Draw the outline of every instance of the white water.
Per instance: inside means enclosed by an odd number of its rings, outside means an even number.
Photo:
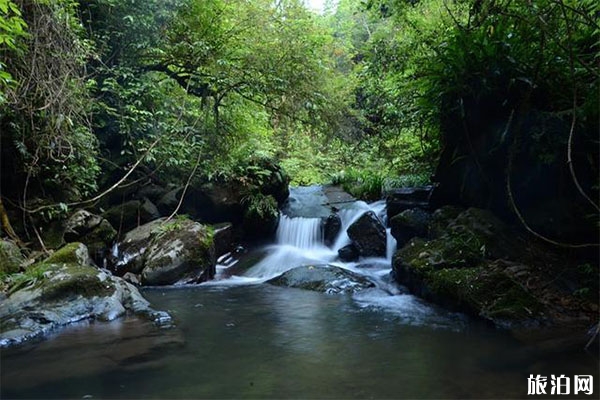
[[[353,270],[365,275],[372,275],[372,269],[367,273],[362,269],[354,267],[364,262],[370,265],[377,265],[385,268],[389,271],[391,264],[391,257],[395,248],[395,240],[387,229],[387,258],[360,259],[358,263],[344,263],[338,259],[338,250],[352,242],[345,231],[361,216],[368,211],[375,213],[381,220],[385,222],[385,202],[381,201],[370,204],[358,201],[339,211],[342,226],[333,246],[330,248],[324,245],[323,222],[321,218],[296,217],[292,218],[282,214],[276,234],[276,244],[268,247],[268,255],[244,274],[245,276],[267,280],[296,267],[309,264],[330,264]]]
[[[232,261],[230,256],[223,256],[217,268],[217,280],[202,285],[227,286],[257,284],[268,280],[296,267],[306,265],[334,265],[346,269],[363,276],[375,283],[376,287],[357,292],[352,296],[359,308],[383,311],[395,315],[407,324],[430,324],[442,317],[435,310],[397,285],[390,276],[392,257],[396,250],[396,240],[391,236],[390,229],[386,228],[387,239],[386,248],[386,257],[374,258],[361,258],[355,262],[342,262],[338,256],[338,249],[352,243],[345,230],[366,212],[372,211],[386,226],[387,220],[385,200],[370,204],[360,201],[348,204],[338,212],[342,225],[339,234],[331,248],[324,244],[324,224],[323,215],[328,215],[314,203],[322,201],[315,187],[292,191],[296,204],[305,204],[310,209],[316,211],[317,219],[305,216],[291,217],[282,214],[276,234],[275,244],[265,247],[266,256],[240,276],[233,276],[219,280],[219,275],[227,276],[219,272],[226,270]]]

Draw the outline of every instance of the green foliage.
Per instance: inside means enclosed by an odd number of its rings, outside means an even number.
[[[26,269],[24,272],[15,273],[2,277],[1,286],[4,286],[4,290],[6,290],[9,295],[23,288],[32,286],[44,279],[44,274],[47,269],[47,264],[34,264]]]
[[[246,214],[253,217],[257,217],[260,219],[270,218],[279,214],[277,202],[271,195],[265,195],[261,193],[252,193],[247,195],[242,199],[242,203],[246,209]]]
[[[164,222],[159,225],[153,229],[152,234],[156,237],[160,237],[166,234],[180,230],[184,227],[187,222],[191,221],[188,215],[176,215],[173,219]]]
[[[0,0],[0,55],[4,56],[11,53],[16,53],[22,50],[22,46],[19,42],[20,38],[27,37],[26,29],[27,25],[23,19],[21,12],[16,3],[9,0]],[[14,87],[15,82],[10,72],[6,71],[6,64],[0,60],[0,106],[6,101],[5,92],[8,87]]]
[[[6,70],[18,84],[11,85],[2,89],[5,100],[0,106],[0,123],[3,131],[2,144],[13,151],[5,153],[15,167],[14,185],[8,183],[2,188],[11,193],[19,189],[22,193],[19,197],[25,201],[29,197],[44,195],[51,200],[77,200],[96,191],[96,178],[98,174],[96,137],[91,132],[89,119],[90,103],[85,66],[87,59],[93,56],[93,44],[87,40],[77,17],[77,2],[71,0],[29,1],[9,2],[9,8],[17,19],[17,3],[22,12],[22,22],[18,20],[9,33],[9,46],[23,50],[9,52],[5,62]],[[25,35],[20,31],[26,22],[30,35]]]

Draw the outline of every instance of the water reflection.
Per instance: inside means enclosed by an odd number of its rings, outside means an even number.
[[[526,396],[526,377],[531,373],[593,374],[598,379],[597,359],[583,353],[534,350],[518,343],[503,333],[440,311],[425,308],[408,296],[388,296],[398,303],[391,308],[406,310],[407,315],[386,311],[386,307],[362,307],[360,297],[327,295],[306,291],[260,285],[182,288],[177,290],[153,289],[144,293],[156,307],[173,311],[177,327],[166,331],[133,318],[121,322],[88,324],[67,328],[50,340],[19,349],[3,350],[1,398],[80,398],[85,395],[101,398],[282,398],[520,398]],[[409,325],[408,311],[419,316],[425,325]]]

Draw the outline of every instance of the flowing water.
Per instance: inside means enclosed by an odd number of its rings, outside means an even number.
[[[83,323],[66,328],[45,341],[2,351],[0,398],[7,398],[524,398],[527,394],[527,377],[532,374],[594,375],[597,394],[598,358],[579,349],[546,349],[517,342],[506,333],[428,304],[409,294],[390,279],[389,272],[395,242],[388,233],[387,258],[360,259],[352,264],[337,261],[337,250],[350,242],[344,230],[366,211],[372,211],[385,221],[385,203],[348,203],[339,212],[343,227],[332,248],[324,246],[321,218],[329,214],[329,208],[323,205],[327,200],[318,187],[296,189],[279,225],[275,243],[245,255],[246,259],[261,258],[249,268],[239,268],[238,256],[230,254],[220,258],[218,280],[197,286],[147,289],[143,293],[155,308],[170,311],[176,322],[175,328],[160,329],[148,322],[133,318],[107,323]],[[376,283],[376,287],[350,295],[330,295],[290,288],[274,287],[262,282],[291,268],[308,264],[333,264],[361,274]]]

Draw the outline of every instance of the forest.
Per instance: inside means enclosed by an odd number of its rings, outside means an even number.
[[[203,286],[212,281],[258,279],[276,286],[289,286],[329,293],[351,293],[356,303],[360,290],[386,290],[391,297],[404,294],[487,323],[521,343],[547,341],[556,355],[598,348],[600,267],[600,6],[596,0],[326,0],[323,10],[315,11],[303,0],[0,0],[0,345],[16,353],[3,352],[2,397],[29,398],[55,390],[58,396],[80,397],[73,387],[58,389],[50,379],[37,385],[4,385],[29,379],[16,377],[28,356],[18,352],[73,320],[113,320],[119,315],[141,315],[160,328],[187,325],[150,287],[166,285]],[[273,381],[242,389],[190,388],[175,397],[323,397],[327,386],[314,386],[315,392],[284,390]],[[571,373],[573,371],[596,377],[593,389],[598,390],[598,358],[576,355],[566,372],[556,371],[553,363],[541,364],[541,372],[522,367],[527,373]],[[471,387],[470,397],[522,397],[527,389],[525,373],[509,384],[496,381],[498,392]],[[402,394],[369,390],[358,397],[464,397],[466,392],[410,392]],[[267,245],[294,245],[302,253],[284,253]],[[381,274],[360,269],[371,261],[381,267]],[[240,298],[259,303],[247,287]],[[144,392],[124,392],[126,397],[144,397]],[[114,392],[100,391],[99,397],[119,397]],[[322,268],[318,282],[309,271]],[[205,296],[238,297],[214,293],[208,289]],[[337,392],[337,397],[350,397],[351,392]],[[338,286],[347,279],[352,290]]]

